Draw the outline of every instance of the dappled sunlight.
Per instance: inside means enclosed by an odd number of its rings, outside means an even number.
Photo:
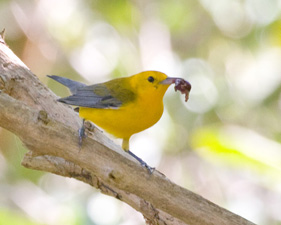
[[[280,63],[281,53],[281,49],[277,48],[270,48],[263,51],[256,55],[251,57],[247,57],[247,53],[240,52],[240,54],[234,55],[230,58],[230,56],[227,61],[227,74],[230,82],[235,88],[237,92],[236,94],[240,97],[242,101],[246,101],[250,104],[257,104],[264,100],[268,97],[280,86],[281,80],[281,68]],[[249,63],[240,63],[242,60]]]
[[[100,82],[109,74],[113,71],[117,64],[120,52],[120,38],[114,28],[103,22],[98,22],[91,27],[85,39],[85,45],[77,47],[77,49],[73,50],[71,54],[70,61],[71,64],[77,72],[81,74],[84,78],[90,82]]]
[[[217,88],[214,83],[213,79],[214,77],[214,73],[207,62],[201,59],[196,59],[192,58],[185,61],[183,65],[184,65],[184,74],[186,74],[185,79],[189,80],[192,85],[192,90],[190,95],[189,104],[184,104],[184,101],[182,105],[188,108],[188,109],[197,113],[204,113],[210,110],[214,107],[218,100],[218,92]]]

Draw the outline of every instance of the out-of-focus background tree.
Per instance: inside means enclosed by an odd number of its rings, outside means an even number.
[[[176,183],[203,196],[217,204],[258,224],[281,225],[281,37],[281,0],[165,0],[161,1],[125,0],[108,1],[70,0],[0,0],[0,29],[6,28],[6,41],[9,46],[40,79],[60,97],[69,94],[65,88],[46,78],[46,74],[56,74],[91,84],[122,76],[130,75],[146,70],[159,70],[171,76],[180,76],[190,81],[193,86],[189,102],[184,103],[184,97],[170,88],[165,97],[165,112],[159,123],[152,128],[133,137],[131,147],[132,151],[165,174]],[[25,169],[19,164],[26,150],[17,137],[7,131],[0,128],[0,224],[27,225],[44,224],[48,225],[61,224],[97,224],[101,225],[118,224],[123,225],[144,224],[142,216],[126,205],[112,198],[103,195],[89,186],[80,182],[51,174]]]

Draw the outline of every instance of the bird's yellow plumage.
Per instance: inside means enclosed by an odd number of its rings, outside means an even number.
[[[81,83],[57,76],[48,76],[68,87],[71,91],[73,95],[57,100],[67,104],[79,106],[79,115],[84,119],[91,121],[109,133],[117,137],[123,139],[122,147],[142,163],[146,167],[150,170],[149,166],[129,151],[129,139],[134,134],[142,131],[152,126],[161,118],[163,111],[163,97],[167,89],[172,83],[176,84],[176,89],[186,94],[187,98],[191,87],[189,83],[179,78],[169,78],[166,74],[156,71],[146,71],[129,77],[119,78],[103,83],[87,86]]]
[[[93,122],[104,130],[118,138],[122,138],[124,140],[123,145],[124,150],[129,150],[128,142],[131,136],[148,128],[155,124],[161,117],[163,112],[163,97],[170,84],[159,84],[168,77],[164,74],[159,72],[152,72],[148,73],[144,72],[127,78],[130,82],[126,84],[124,82],[124,88],[133,90],[137,97],[132,100],[125,103],[116,109],[106,108],[91,108],[81,107],[79,111],[79,115],[84,118]],[[146,79],[150,76],[154,78],[154,82],[150,82]]]

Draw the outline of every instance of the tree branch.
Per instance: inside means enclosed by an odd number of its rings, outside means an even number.
[[[56,101],[56,95],[43,85],[33,73],[13,54],[4,41],[0,39],[0,126],[12,132],[20,138],[23,143],[29,150],[23,160],[22,165],[28,168],[50,172],[63,176],[75,178],[91,185],[99,189],[105,194],[110,195],[130,205],[143,214],[149,224],[175,224],[204,225],[211,224],[248,225],[252,223],[175,184],[168,180],[164,175],[157,171],[151,175],[132,158],[105,136],[95,126],[90,126],[88,130],[88,136],[83,142],[83,147],[80,152],[78,145],[78,129],[81,125],[81,119],[71,108]]]

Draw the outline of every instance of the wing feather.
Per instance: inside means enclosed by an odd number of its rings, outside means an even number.
[[[131,100],[135,97],[135,93],[127,89],[123,88],[120,82],[116,82],[112,83],[113,85],[109,85],[110,80],[109,82],[101,84],[97,84],[88,86],[81,87],[77,89],[75,94],[64,98],[59,99],[58,101],[68,104],[82,107],[97,108],[118,108],[124,104]],[[112,87],[109,90],[108,86]]]

